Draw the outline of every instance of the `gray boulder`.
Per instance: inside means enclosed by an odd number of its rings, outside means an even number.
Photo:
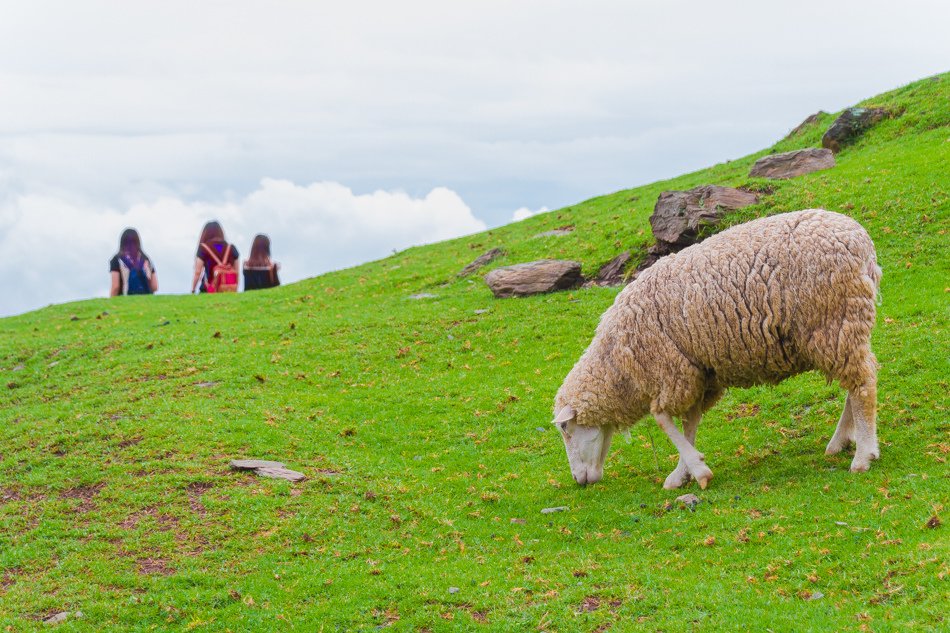
[[[502,248],[495,248],[486,252],[479,256],[473,261],[462,269],[458,274],[459,277],[463,277],[471,274],[506,253]]]
[[[852,143],[871,127],[888,116],[888,112],[882,108],[855,108],[846,109],[834,122],[825,133],[822,138],[822,146],[837,154],[845,146]]]
[[[573,288],[579,285],[583,280],[581,273],[581,266],[579,262],[560,260],[541,260],[533,262],[498,268],[488,273],[485,277],[486,282],[496,297],[501,298],[517,296],[525,296]]]
[[[712,185],[707,185],[684,191],[667,191],[660,194],[650,219],[651,228],[659,246],[672,253],[696,242],[702,228],[717,225],[726,213],[757,203],[759,199],[755,193],[732,188]]]
[[[809,148],[807,149],[799,150],[766,156],[756,161],[750,173],[750,177],[759,177],[773,179],[786,179],[833,167],[835,163],[833,152],[828,149]]]

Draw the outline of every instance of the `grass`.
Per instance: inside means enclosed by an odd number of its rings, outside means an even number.
[[[752,162],[765,153],[817,145],[833,114],[767,151],[667,181],[611,194],[478,235],[405,251],[386,259],[269,291],[233,296],[123,298],[75,302],[0,321],[0,627],[10,631],[44,630],[43,618],[62,611],[83,612],[58,626],[63,630],[470,630],[619,631],[632,630],[946,630],[948,607],[948,451],[950,228],[950,75],[944,73],[867,101],[896,113],[838,155],[835,169],[773,183],[746,177]],[[866,475],[849,474],[850,455],[823,455],[843,402],[842,390],[809,373],[772,388],[734,389],[705,417],[698,441],[717,477],[693,511],[678,507],[660,484],[675,464],[674,449],[647,419],[634,427],[632,442],[615,444],[602,483],[582,490],[572,483],[560,438],[549,424],[553,395],[618,289],[587,289],[515,300],[494,300],[479,276],[459,280],[455,273],[480,253],[498,245],[508,252],[491,267],[546,257],[577,259],[589,275],[625,248],[641,258],[650,241],[648,218],[659,192],[709,183],[772,191],[730,221],[814,206],[847,212],[869,228],[884,270],[883,299],[873,343],[881,364],[879,427],[882,457]],[[230,458],[274,458],[309,476],[299,485],[229,471]],[[564,237],[532,238],[539,232],[569,224],[576,229]],[[540,514],[551,506],[568,506],[564,513]]]

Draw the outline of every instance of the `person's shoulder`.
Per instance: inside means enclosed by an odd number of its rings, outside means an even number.
[[[119,255],[117,254],[111,258],[109,263],[110,267],[110,272],[117,272],[120,270],[119,259]]]

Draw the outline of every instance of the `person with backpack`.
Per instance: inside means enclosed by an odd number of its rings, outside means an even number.
[[[211,221],[206,224],[202,230],[196,255],[194,272],[192,284],[192,293],[200,286],[200,292],[204,293],[227,292],[238,292],[238,268],[239,254],[237,249],[225,240],[223,229],[217,221]]]
[[[146,254],[142,251],[140,238],[136,230],[132,228],[126,228],[121,235],[118,253],[110,261],[110,275],[111,279],[110,296],[153,294],[158,290],[158,278],[153,264]]]
[[[260,234],[253,239],[250,255],[244,264],[243,270],[244,276],[244,291],[276,287],[281,284],[278,276],[279,264],[271,260],[270,241],[266,235]]]

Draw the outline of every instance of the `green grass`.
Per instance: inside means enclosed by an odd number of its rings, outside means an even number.
[[[60,630],[396,630],[574,631],[635,630],[946,630],[948,623],[948,409],[950,342],[950,76],[944,73],[867,101],[900,112],[838,155],[835,169],[774,183],[747,178],[749,167],[764,152],[660,183],[608,195],[482,234],[401,252],[389,258],[277,289],[236,296],[126,298],[63,304],[0,322],[0,629],[43,630],[42,618],[61,611],[82,611]],[[625,248],[641,257],[650,240],[648,217],[659,192],[710,183],[775,189],[731,220],[817,206],[854,215],[872,233],[884,271],[881,306],[873,343],[881,365],[879,427],[882,457],[866,475],[849,474],[850,455],[823,455],[844,399],[840,389],[809,373],[772,388],[734,389],[705,417],[698,441],[717,477],[693,512],[676,507],[660,483],[675,464],[674,449],[648,419],[633,428],[633,442],[614,445],[602,483],[582,489],[572,483],[560,438],[549,424],[554,391],[586,345],[617,289],[587,289],[515,300],[494,300],[479,276],[458,280],[456,271],[490,247],[508,250],[493,267],[545,257],[577,259],[589,275]],[[298,485],[228,471],[230,458],[277,458],[310,477]],[[768,152],[815,146],[834,117],[830,116]],[[533,238],[534,234],[568,224],[576,230],[564,237]],[[569,512],[541,515],[541,508],[564,505]],[[418,291],[436,294],[433,299],[409,300]]]

